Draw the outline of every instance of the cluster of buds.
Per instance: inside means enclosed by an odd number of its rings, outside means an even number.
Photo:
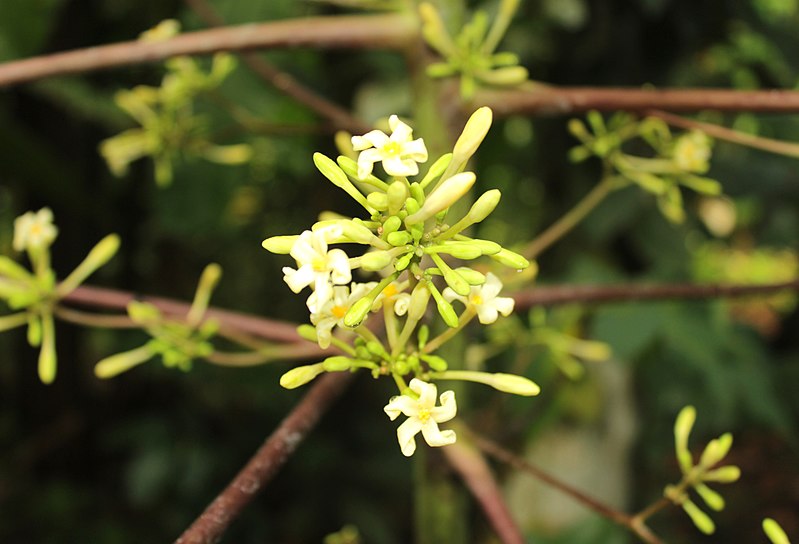
[[[492,323],[513,310],[513,299],[499,296],[502,285],[498,276],[454,263],[485,257],[519,271],[531,265],[525,258],[492,241],[467,237],[463,230],[484,220],[496,207],[501,195],[497,189],[484,192],[463,216],[451,222],[448,213],[452,206],[467,195],[476,180],[475,174],[464,169],[491,126],[492,110],[482,107],[472,115],[452,150],[434,162],[422,177],[418,165],[427,161],[428,152],[422,139],[413,139],[412,129],[395,115],[390,118],[391,135],[376,130],[351,138],[354,150],[360,152],[356,160],[341,155],[335,161],[317,152],[313,163],[326,178],[349,195],[366,211],[366,218],[348,218],[337,215],[321,220],[300,235],[274,236],[262,242],[268,251],[293,256],[298,267],[284,267],[284,279],[295,294],[310,286],[311,292],[306,302],[312,324],[300,327],[299,334],[325,348],[333,346],[343,353],[287,372],[280,381],[285,388],[297,388],[324,372],[367,370],[375,377],[391,376],[400,392],[384,409],[393,421],[401,412],[409,418],[397,431],[402,453],[410,456],[415,450],[414,436],[420,431],[429,445],[440,446],[454,442],[454,431],[439,431],[438,424],[453,418],[457,409],[453,392],[444,392],[437,407],[434,380],[465,380],[483,383],[500,390],[523,395],[536,395],[540,388],[525,377],[448,369],[447,361],[432,353],[476,316],[482,324]],[[431,301],[448,329],[431,340],[427,309]],[[367,283],[352,283],[353,269],[381,273],[381,280]],[[341,243],[367,245],[367,252],[353,258],[332,245]],[[367,317],[380,311],[385,334],[380,336]],[[378,161],[387,175],[385,180],[373,174]],[[333,329],[354,331],[355,335],[333,334]],[[452,303],[457,301],[465,306],[459,315]],[[418,182],[408,178],[419,175]]]
[[[578,162],[595,155],[603,160],[614,174],[613,183],[618,189],[633,184],[654,195],[661,213],[672,223],[682,223],[685,215],[680,185],[706,196],[718,196],[722,191],[720,183],[713,179],[703,176],[709,169],[713,141],[703,132],[693,130],[674,137],[667,124],[660,119],[652,117],[637,120],[626,114],[616,114],[606,123],[598,112],[592,111],[587,116],[588,126],[576,118],[570,121],[569,130],[582,143],[570,151],[571,160]],[[654,157],[642,157],[625,152],[622,148],[625,143],[634,138],[640,138],[651,147]]]
[[[73,291],[91,274],[110,260],[118,250],[120,243],[118,235],[108,235],[97,244],[80,264],[59,284],[50,264],[50,247],[58,235],[58,230],[53,223],[53,214],[49,208],[44,208],[36,212],[28,212],[17,218],[14,223],[13,249],[18,252],[26,252],[33,271],[29,271],[9,257],[0,255],[0,297],[14,313],[0,317],[0,332],[27,324],[27,340],[32,347],[39,347],[38,373],[41,381],[48,384],[55,380],[57,362],[55,344],[54,312],[58,301]]]

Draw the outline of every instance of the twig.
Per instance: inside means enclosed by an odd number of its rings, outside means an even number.
[[[350,112],[305,86],[289,74],[280,70],[270,62],[253,53],[244,53],[240,56],[246,65],[254,72],[277,89],[330,121],[339,128],[348,130],[355,133],[364,133],[370,130],[370,126],[353,116]],[[224,26],[225,22],[212,6],[205,0],[183,0],[207,25],[218,27]]]
[[[478,92],[470,107],[485,105],[491,107],[498,116],[515,114],[550,115],[571,115],[591,110],[608,111],[622,110],[640,112],[655,109],[684,112],[704,110],[799,113],[799,91],[775,90],[741,91],[722,89],[663,89],[578,87],[566,88],[537,86],[529,90],[483,90]]]
[[[301,18],[220,28],[182,34],[168,40],[155,42],[131,41],[52,54],[0,64],[0,88],[47,77],[88,72],[120,66],[161,61],[167,58],[183,55],[206,55],[223,51],[244,51],[256,49],[298,47],[352,48],[373,47],[401,49],[417,36],[417,25],[413,18],[400,14],[368,15]]]
[[[658,110],[649,110],[644,113],[648,116],[659,118],[671,125],[685,129],[697,129],[715,138],[750,147],[782,155],[799,158],[799,144],[747,134],[718,125],[690,119]]]
[[[480,504],[488,520],[504,544],[521,544],[525,542],[522,532],[511,516],[506,503],[488,464],[478,449],[462,435],[458,442],[442,449],[444,456],[452,467],[458,472],[473,495]],[[458,429],[463,427],[459,424]]]
[[[550,305],[580,302],[584,303],[601,302],[599,303],[653,300],[724,298],[763,295],[785,290],[799,291],[799,279],[771,284],[750,285],[732,284],[668,284],[638,285],[634,284],[616,285],[582,285],[542,286],[513,294],[518,309],[526,308],[536,305]]]
[[[626,528],[637,535],[642,541],[651,544],[663,544],[661,540],[651,532],[642,519],[637,519],[627,514],[609,506],[558,479],[525,460],[517,456],[490,440],[469,429],[468,434],[479,448],[489,455],[535,477],[541,481],[571,497],[584,506],[613,522]]]
[[[299,404],[295,407],[231,482],[213,501],[188,529],[177,539],[175,544],[212,544],[218,542],[225,530],[243,509],[270,480],[288,459],[330,405],[346,387],[353,376],[349,373],[334,373],[319,378]]]

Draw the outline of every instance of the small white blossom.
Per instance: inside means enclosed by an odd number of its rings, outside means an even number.
[[[418,399],[408,395],[394,396],[383,409],[393,422],[401,413],[409,418],[398,427],[397,434],[402,453],[406,456],[411,456],[416,450],[415,437],[420,431],[428,445],[435,447],[449,445],[456,441],[455,431],[450,430],[440,431],[437,423],[441,423],[451,420],[456,414],[457,408],[454,391],[446,391],[440,397],[441,406],[435,406],[437,390],[436,386],[415,378],[409,384],[411,390],[418,395]]]
[[[486,280],[484,284],[479,286],[471,286],[469,296],[461,296],[456,294],[451,288],[447,287],[443,292],[444,298],[448,301],[459,300],[468,306],[472,306],[476,310],[480,323],[485,324],[494,323],[497,319],[499,314],[507,316],[512,312],[514,305],[514,300],[509,297],[501,297],[497,296],[502,288],[502,284],[498,277],[490,272],[486,274]]]
[[[284,279],[294,293],[299,293],[304,287],[312,285],[314,292],[309,298],[307,304],[310,312],[317,312],[332,296],[332,284],[342,285],[347,284],[351,281],[351,271],[349,263],[349,259],[344,251],[340,249],[327,250],[327,237],[334,237],[338,234],[331,229],[320,229],[316,231],[304,231],[291,248],[290,255],[297,261],[298,269],[283,267]]]
[[[37,212],[28,212],[16,218],[14,222],[14,227],[13,248],[17,251],[40,249],[48,246],[54,241],[57,236],[58,232],[57,228],[52,224],[53,216],[52,211],[48,208],[43,208]]]
[[[412,129],[395,115],[390,115],[389,124],[392,131],[391,136],[387,136],[383,131],[373,130],[362,136],[352,136],[353,149],[360,152],[358,159],[358,177],[362,179],[372,173],[374,163],[381,162],[387,174],[393,176],[409,176],[418,174],[419,170],[417,163],[427,161],[428,153],[425,144],[421,138],[412,141]]]
[[[676,141],[673,153],[675,163],[677,167],[683,171],[701,173],[708,172],[711,155],[711,142],[707,135],[702,132],[694,130],[680,136]]]
[[[321,348],[328,348],[331,342],[332,330],[335,326],[344,327],[343,319],[350,307],[356,302],[362,298],[375,286],[374,282],[362,284],[353,283],[351,287],[345,286],[333,286],[332,291],[332,298],[322,305],[318,312],[312,313],[310,317],[312,324],[316,326],[318,343]]]

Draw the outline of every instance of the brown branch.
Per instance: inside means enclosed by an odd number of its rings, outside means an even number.
[[[511,516],[504,498],[487,462],[478,449],[462,435],[458,442],[442,449],[444,456],[455,471],[459,473],[472,494],[480,504],[488,520],[493,527],[501,541],[505,544],[523,544],[525,540],[520,529]],[[458,425],[458,430],[464,426]]]
[[[670,125],[689,130],[697,129],[715,138],[750,147],[790,157],[799,157],[799,143],[789,142],[747,134],[718,125],[694,120],[658,110],[650,110],[645,112],[646,116],[656,117],[661,119]]]
[[[538,86],[523,90],[480,90],[470,106],[490,106],[499,117],[514,114],[549,115],[571,115],[591,110],[644,112],[651,109],[687,112],[702,110],[764,112],[799,113],[799,91],[775,90],[743,91],[723,89],[664,89],[575,87],[567,88]]]
[[[634,284],[618,285],[581,285],[541,286],[513,294],[518,310],[536,305],[550,305],[580,302],[585,303],[599,302],[600,303],[654,300],[693,299],[724,298],[763,295],[785,290],[799,291],[799,279],[791,281],[771,284],[750,285],[732,284],[668,284],[638,285]]]
[[[337,127],[355,133],[365,133],[373,128],[355,117],[345,109],[315,92],[302,84],[289,74],[280,70],[270,62],[253,53],[242,53],[241,57],[245,64],[255,73],[279,91],[289,96],[330,121]],[[224,26],[225,22],[212,6],[205,0],[183,0],[207,25],[218,27]]]
[[[335,373],[320,377],[299,404],[294,408],[230,483],[182,535],[176,540],[176,544],[212,544],[218,542],[225,530],[243,509],[270,480],[288,459],[322,415],[350,382],[352,375],[348,373]]]
[[[223,51],[244,51],[256,49],[298,47],[352,48],[375,47],[402,49],[417,36],[417,25],[413,18],[399,14],[369,15],[302,18],[226,27],[182,34],[166,41],[154,42],[132,41],[58,53],[0,64],[0,88],[46,77],[80,73],[126,65],[155,62],[179,55],[206,55]]]
[[[474,442],[482,451],[495,458],[533,476],[537,479],[569,496],[584,506],[611,521],[626,528],[634,533],[644,542],[651,544],[662,544],[661,540],[651,532],[642,519],[637,519],[627,514],[609,506],[558,479],[534,465],[498,445],[494,442],[478,434],[472,430],[468,430],[468,434]]]

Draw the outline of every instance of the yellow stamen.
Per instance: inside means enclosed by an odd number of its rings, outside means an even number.
[[[331,310],[331,312],[336,318],[340,319],[344,317],[344,316],[347,312],[349,308],[350,307],[344,306],[333,306]]]

